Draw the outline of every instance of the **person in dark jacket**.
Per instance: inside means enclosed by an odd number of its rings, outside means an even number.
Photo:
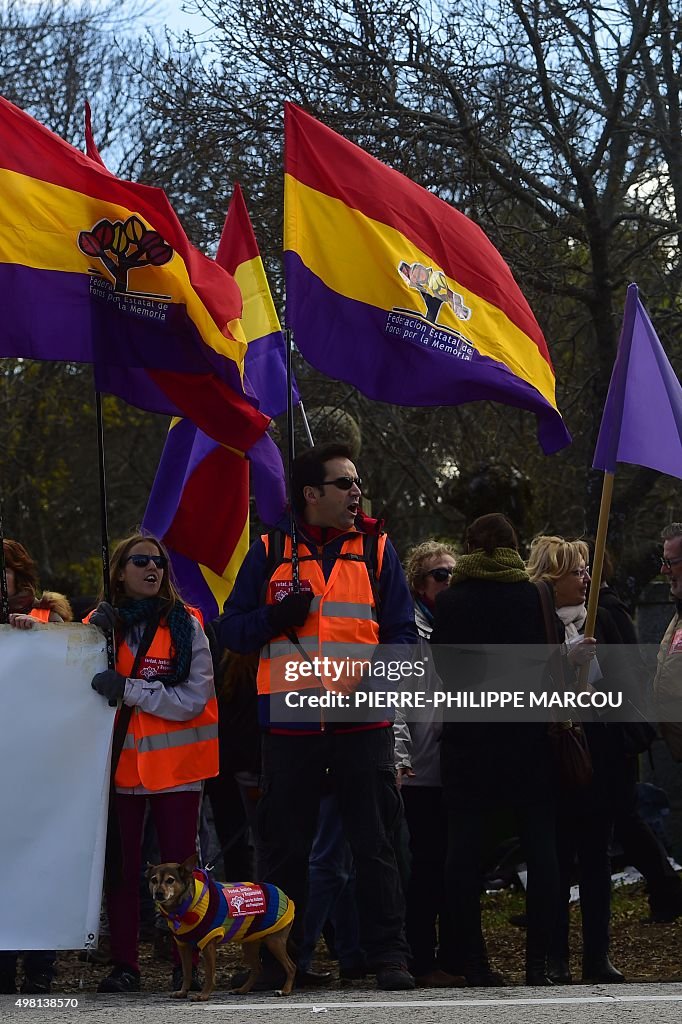
[[[481,926],[482,854],[483,832],[493,810],[510,807],[516,814],[528,866],[526,980],[530,985],[549,985],[546,963],[557,901],[559,880],[555,842],[555,782],[546,723],[478,722],[445,722],[441,742],[441,768],[449,825],[449,845],[445,887],[452,921],[464,959],[463,969],[470,986],[495,986],[505,982],[490,966]],[[459,556],[450,587],[437,598],[431,642],[438,673],[448,691],[467,690],[476,671],[476,661],[485,658],[484,653],[471,653],[472,645],[546,645],[545,624],[538,590],[531,584],[519,552],[515,529],[503,514],[489,514],[474,521],[466,532],[467,555]],[[464,644],[467,650],[455,656],[440,645]]]
[[[401,802],[395,779],[393,734],[390,721],[330,723],[318,710],[317,718],[297,721],[284,715],[290,693],[304,692],[307,697],[336,691],[328,667],[311,665],[311,659],[339,658],[339,666],[365,650],[370,658],[377,644],[415,644],[417,640],[412,601],[397,554],[378,524],[361,516],[361,484],[346,445],[328,444],[307,450],[294,460],[292,497],[298,543],[295,547],[286,522],[280,537],[273,533],[255,542],[246,557],[216,629],[218,644],[240,653],[259,651],[258,686],[262,740],[264,793],[258,808],[259,834],[266,852],[266,880],[278,885],[294,900],[297,910],[291,935],[293,946],[300,944],[305,913],[309,857],[317,826],[321,796],[328,783],[337,796],[344,827],[354,858],[362,946],[380,989],[413,989],[414,980],[407,970],[408,949],[404,934],[404,903],[392,840],[401,814]],[[291,662],[302,667],[296,679],[287,679]],[[359,680],[343,675],[342,685],[350,687]],[[296,587],[294,559],[300,583]]]
[[[447,827],[440,773],[440,744],[442,725],[442,708],[431,706],[431,712],[397,711],[394,729],[396,736],[396,764],[409,837],[409,871],[406,889],[406,932],[412,955],[411,966],[419,988],[448,988],[461,984],[458,972],[459,957],[452,938],[452,928],[445,901],[445,865],[447,854]],[[436,597],[448,587],[456,564],[455,551],[448,545],[432,539],[424,541],[408,552],[405,564],[406,577],[414,600],[416,625],[419,633],[423,657],[431,664],[428,642],[432,632]],[[432,665],[423,683],[426,692],[433,694],[440,684]]]
[[[625,723],[622,728],[622,770],[615,774],[615,806],[614,839],[621,845],[626,861],[636,867],[645,879],[652,923],[667,923],[682,916],[682,881],[671,865],[663,844],[642,817],[637,806],[638,754],[645,752],[655,736],[655,730],[643,720],[636,709],[647,705],[646,689],[650,685],[649,672],[639,654],[637,630],[626,606],[609,582],[614,577],[614,566],[608,550],[604,554],[603,572],[598,601],[600,611],[609,615],[614,627],[614,643],[628,646],[628,666],[634,674],[640,693],[633,694],[634,709],[632,722]],[[621,648],[621,657],[626,652]]]
[[[557,817],[557,844],[560,868],[561,888],[551,946],[549,974],[556,983],[570,983],[569,956],[569,892],[574,860],[578,865],[583,944],[582,977],[586,983],[622,983],[625,977],[608,960],[611,883],[609,849],[615,812],[615,794],[624,765],[622,724],[601,718],[593,712],[586,712],[583,722],[593,765],[592,781],[584,788],[562,792]],[[568,541],[558,536],[538,536],[531,545],[528,569],[532,580],[550,582],[559,619],[563,622],[567,645],[580,644],[586,616],[585,599],[589,582],[588,547],[584,541]],[[628,689],[627,666],[618,656],[619,633],[608,613],[602,610],[598,613],[595,630],[599,653],[598,670],[593,681],[588,675],[588,682],[598,689],[606,691]]]

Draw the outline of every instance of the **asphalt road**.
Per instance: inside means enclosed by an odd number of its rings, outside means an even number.
[[[148,1024],[266,1024],[294,1024],[299,1021],[322,1021],[326,1024],[466,1024],[651,1024],[678,1024],[682,1017],[682,984],[663,985],[577,986],[551,989],[512,988],[501,990],[441,990],[436,996],[421,990],[411,993],[333,992],[315,999],[303,992],[285,999],[262,995],[240,998],[218,991],[207,1005],[172,1001],[166,996],[147,995],[107,996],[88,995],[78,999],[78,1005],[56,1006],[51,1002],[75,998],[66,996],[52,997],[47,1006],[16,1006],[16,997],[0,997],[0,1019],[3,1023],[46,1021],[57,1024],[134,1024],[138,1021]]]

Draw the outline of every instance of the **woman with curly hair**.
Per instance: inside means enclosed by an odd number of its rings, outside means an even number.
[[[121,750],[115,768],[113,796],[120,835],[122,869],[119,873],[107,869],[106,891],[113,970],[98,986],[98,991],[122,993],[139,990],[138,938],[142,832],[147,803],[155,824],[162,862],[182,862],[195,851],[198,819],[203,780],[218,773],[218,716],[209,643],[197,618],[182,602],[170,578],[168,554],[161,542],[153,537],[135,533],[118,544],[111,558],[112,603],[101,601],[88,620],[103,629],[115,631],[116,667],[94,675],[92,687],[109,701],[120,701],[113,748]],[[181,988],[181,969],[174,949],[173,988]]]

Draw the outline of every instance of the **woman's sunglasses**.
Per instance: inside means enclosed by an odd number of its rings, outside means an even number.
[[[422,574],[425,576],[431,576],[437,582],[442,583],[448,580],[454,572],[454,567],[438,567]]]
[[[168,564],[168,560],[165,555],[150,555],[136,554],[126,557],[125,563],[131,562],[136,568],[145,568],[148,564],[151,561],[157,569],[165,570]]]

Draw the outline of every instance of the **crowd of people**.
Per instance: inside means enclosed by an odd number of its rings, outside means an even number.
[[[614,834],[647,880],[653,920],[682,916],[682,884],[658,838],[639,815],[636,798],[638,758],[655,736],[653,727],[586,712],[578,731],[591,769],[588,780],[571,786],[557,769],[557,731],[545,721],[465,721],[440,713],[432,700],[427,713],[388,709],[380,714],[332,716],[319,698],[329,692],[347,697],[361,684],[354,670],[379,647],[407,650],[429,667],[419,685],[426,695],[469,688],[485,668],[485,645],[560,646],[552,657],[564,685],[637,694],[647,684],[632,620],[607,581],[601,586],[595,636],[584,636],[590,553],[587,542],[547,535],[534,538],[525,562],[513,523],[502,513],[485,514],[469,525],[463,552],[431,538],[410,551],[403,568],[383,525],[362,513],[360,480],[346,445],[328,444],[310,449],[294,460],[290,515],[250,547],[222,615],[210,624],[185,603],[175,587],[166,549],[159,539],[138,533],[117,544],[111,559],[111,594],[84,619],[115,637],[115,665],[93,677],[92,688],[117,709],[114,731],[105,884],[112,967],[97,990],[118,993],[139,991],[140,880],[146,815],[154,824],[160,862],[184,862],[198,847],[202,793],[209,798],[230,881],[264,880],[284,890],[297,907],[289,942],[299,987],[328,984],[332,974],[313,970],[315,946],[323,933],[346,980],[374,977],[380,990],[504,985],[505,981],[489,958],[481,921],[486,833],[499,812],[513,814],[526,871],[526,984],[544,986],[570,983],[568,892],[575,876],[580,884],[583,982],[622,983],[625,976],[609,959],[611,881],[610,850]],[[40,622],[69,622],[72,610],[64,596],[40,591],[36,565],[20,543],[3,541],[11,626],[25,630]],[[662,566],[678,608],[662,643],[654,686],[664,701],[678,698],[682,660],[682,523],[664,529]],[[55,951],[31,951],[24,954],[22,993],[48,993],[54,976]],[[20,951],[0,952],[0,992],[16,992]],[[259,988],[278,988],[282,981],[279,963],[265,960]],[[667,721],[662,730],[674,756],[682,760],[681,726]],[[303,689],[316,715],[292,713],[289,695]],[[179,959],[174,951],[172,986],[181,987]],[[293,660],[303,669],[294,680],[287,668]],[[633,644],[633,658],[622,657],[624,644]]]

